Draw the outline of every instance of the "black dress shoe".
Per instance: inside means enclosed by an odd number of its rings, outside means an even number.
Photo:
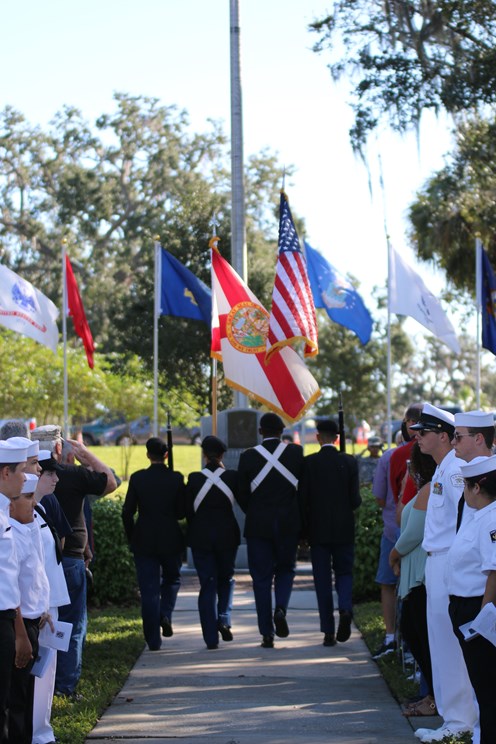
[[[273,636],[263,636],[262,642],[261,645],[262,648],[273,648],[274,646],[274,641]]]
[[[337,632],[336,637],[337,641],[342,642],[346,642],[350,638],[351,632],[352,613],[349,611],[342,610],[344,611],[340,611],[340,618]]]
[[[275,611],[274,616],[275,632],[278,637],[285,638],[289,636],[289,630],[288,625],[286,619],[286,614],[285,610],[279,607]]]
[[[233,640],[233,635],[231,630],[230,627],[224,624],[218,624],[218,630],[221,636],[223,641],[228,642]]]
[[[218,644],[216,643],[214,644],[207,644],[207,649],[209,650],[213,650],[218,649]]]
[[[173,634],[173,630],[170,619],[164,616],[161,620],[162,635],[165,637],[171,637]]]
[[[324,635],[323,646],[330,647],[336,645],[336,640],[334,634],[330,633],[325,633]]]

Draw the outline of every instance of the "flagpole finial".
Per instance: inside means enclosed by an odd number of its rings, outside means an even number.
[[[64,237],[63,239],[62,237],[62,243],[64,246],[67,245],[68,241],[68,239]]]
[[[159,242],[160,242],[160,235],[156,234],[153,237],[154,241]]]
[[[212,227],[212,237],[216,237],[216,227],[220,225],[220,223],[217,217],[217,213],[214,213],[211,220],[209,221],[209,225],[213,226]]]

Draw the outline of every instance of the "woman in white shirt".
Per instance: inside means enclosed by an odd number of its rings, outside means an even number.
[[[464,520],[448,553],[446,569],[446,578],[450,599],[449,611],[455,633],[460,643],[471,682],[479,704],[481,735],[480,744],[494,744],[496,727],[496,646],[481,635],[466,641],[459,627],[473,620],[487,603],[496,601],[496,456],[492,456],[473,463],[468,463],[460,468],[465,483],[464,496],[467,505],[476,510],[471,519]]]

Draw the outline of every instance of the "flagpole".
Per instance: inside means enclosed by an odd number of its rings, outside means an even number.
[[[379,176],[382,195],[384,228],[387,248],[387,446],[391,449],[392,441],[392,422],[391,399],[391,378],[392,358],[391,335],[391,247],[387,225],[387,218],[384,181],[382,167],[382,160],[379,153]]]
[[[63,345],[63,408],[64,434],[65,438],[69,436],[68,395],[68,376],[67,353],[67,308],[68,304],[67,299],[67,282],[66,259],[66,247],[67,241],[64,237],[62,241],[62,323]]]
[[[218,371],[217,360],[214,356],[212,359],[212,379],[211,383],[212,387],[211,393],[212,409],[212,415],[211,419],[212,427],[212,434],[217,435],[218,405],[218,398],[217,394],[218,384]],[[217,220],[216,215],[214,214],[210,223],[212,226],[212,238],[216,238],[216,228],[219,223]]]
[[[480,411],[481,376],[481,314],[482,282],[482,253],[483,248],[481,239],[476,236],[475,246],[476,262],[475,260],[476,282],[476,370],[476,408]]]
[[[158,432],[158,321],[160,313],[161,289],[161,247],[158,236],[156,236],[154,246],[154,301],[153,334],[153,406],[153,436],[157,438]]]

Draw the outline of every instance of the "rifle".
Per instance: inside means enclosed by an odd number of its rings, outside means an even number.
[[[173,466],[173,447],[172,432],[170,412],[168,410],[167,415],[167,437],[168,459],[168,466],[170,471],[173,471],[174,467]]]
[[[338,422],[339,430],[340,446],[339,448],[341,453],[346,453],[346,439],[344,423],[344,414],[342,402],[342,396],[340,392],[339,394]]]

